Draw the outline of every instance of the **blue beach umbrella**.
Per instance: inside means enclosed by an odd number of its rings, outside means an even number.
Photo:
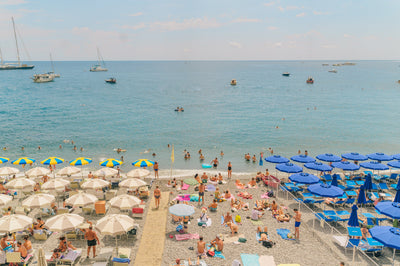
[[[338,187],[338,175],[336,174],[335,173],[332,177],[331,185],[334,186]]]
[[[17,165],[22,165],[31,164],[35,162],[35,159],[30,158],[26,157],[22,157],[20,158],[19,158],[11,162],[12,164]]]
[[[307,155],[297,155],[292,157],[291,156],[291,160],[295,161],[296,162],[305,163],[309,163],[317,161],[313,158]]]
[[[393,202],[397,202],[400,203],[400,190],[397,190],[395,197],[393,201]]]
[[[387,170],[390,168],[386,165],[382,164],[378,162],[372,161],[368,162],[365,162],[360,164],[360,166],[367,169],[376,170]]]
[[[359,225],[357,210],[359,208],[354,204],[352,207],[352,209],[348,223],[348,225],[354,227],[358,227]]]
[[[366,199],[365,192],[363,184],[361,187],[360,185],[359,195],[358,193],[357,203],[360,204],[365,204],[367,202]]]
[[[368,154],[367,157],[372,160],[381,161],[388,161],[393,160],[393,156],[384,154],[385,153],[378,152],[376,153]]]
[[[399,177],[398,182],[395,188],[396,190],[400,190],[400,179]]]
[[[299,166],[289,162],[287,163],[278,164],[276,167],[276,169],[282,172],[291,173],[297,173],[302,172],[302,168]]]
[[[364,185],[363,185],[365,190],[371,190],[372,188],[372,179],[371,174],[367,174],[367,177],[366,175],[365,180]]]
[[[314,184],[319,182],[321,180],[316,176],[311,174],[305,173],[296,173],[290,176],[289,175],[289,180],[293,181],[291,182],[306,184]]]
[[[379,202],[375,207],[379,212],[385,215],[394,219],[400,219],[400,203],[398,202],[389,202],[385,201],[387,202]]]
[[[266,161],[272,163],[286,163],[290,161],[290,160],[286,158],[279,155],[272,155],[274,156],[270,156],[264,159]]]
[[[140,159],[136,161],[131,164],[137,167],[148,167],[153,165],[154,163],[155,162],[150,160],[144,159]]]
[[[170,207],[169,208],[169,212],[174,215],[176,216],[180,216],[181,217],[193,215],[195,213],[195,209],[193,206],[185,204],[176,204]]]
[[[388,247],[393,248],[393,254],[392,265],[394,265],[395,254],[395,250],[400,248],[400,229],[389,226],[376,226],[368,230],[374,240],[381,242],[384,246]]]
[[[86,165],[92,162],[92,159],[90,158],[83,157],[79,157],[69,162],[69,164],[75,166],[79,166],[79,165],[81,166]]]
[[[306,168],[314,170],[323,172],[327,171],[331,171],[333,168],[331,166],[324,164],[320,162],[314,162],[312,163],[307,163],[303,165],[306,167]]]
[[[350,153],[346,153],[341,155],[342,157],[343,158],[348,160],[359,161],[364,161],[368,159],[368,157],[364,155],[360,154],[356,152],[352,152]]]
[[[0,163],[5,163],[9,161],[9,158],[4,157],[0,157]]]
[[[344,191],[338,187],[330,185],[318,183],[319,184],[314,184],[309,186],[308,188],[309,192],[323,197],[329,197],[333,198],[342,196],[344,193]]]
[[[397,160],[400,160],[400,154],[399,154],[392,155],[393,158]]]
[[[394,168],[400,168],[400,161],[390,161],[392,162],[388,162],[387,165]]]
[[[324,153],[326,154],[321,154],[315,157],[317,158],[317,159],[328,162],[338,162],[342,160],[342,158],[338,156],[334,155],[330,153]]]
[[[334,162],[330,165],[336,168],[343,169],[341,170],[348,171],[355,171],[361,168],[357,165],[353,163],[346,161],[342,161],[340,162]]]

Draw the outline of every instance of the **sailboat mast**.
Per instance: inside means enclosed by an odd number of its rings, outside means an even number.
[[[0,64],[3,65],[3,59],[1,49],[0,47],[0,57],[1,63]]]
[[[18,63],[20,66],[20,58],[18,44],[16,32],[14,18],[12,17],[13,28],[14,30],[14,34],[16,45],[17,53]]]
[[[50,52],[50,57],[52,69],[53,75],[55,73],[54,70],[54,66],[52,56]]]

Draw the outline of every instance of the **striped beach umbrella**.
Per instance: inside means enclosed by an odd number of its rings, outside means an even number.
[[[9,158],[4,157],[0,157],[0,163],[5,163],[9,161]]]
[[[41,164],[48,165],[56,165],[64,162],[64,159],[57,157],[48,157],[48,158],[42,161],[41,160]]]
[[[133,166],[140,167],[148,167],[153,165],[154,163],[155,162],[150,160],[144,159],[140,159],[132,163]]]
[[[11,162],[12,164],[17,165],[22,165],[31,164],[35,162],[37,160],[30,158],[26,157],[22,157],[20,158],[19,158]]]
[[[79,166],[86,165],[92,162],[92,159],[90,158],[83,157],[79,157],[74,160],[70,161],[69,164],[75,166]]]
[[[110,159],[107,159],[99,163],[101,165],[99,166],[112,167],[117,166],[123,164],[123,162],[112,158],[108,158]]]

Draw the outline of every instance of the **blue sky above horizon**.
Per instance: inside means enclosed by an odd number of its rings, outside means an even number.
[[[15,60],[16,54],[10,18],[14,16],[20,34],[32,60],[48,60],[50,51],[55,60],[96,60],[96,46],[99,47],[105,60],[395,60],[399,59],[400,34],[398,34],[400,1],[393,0],[375,1],[371,0],[359,1],[318,1],[314,0],[300,1],[293,0],[259,1],[252,0],[244,1],[210,0],[196,1],[174,0],[133,1],[113,0],[80,1],[76,0],[63,1],[39,0],[0,0],[0,47],[5,60]],[[23,52],[23,58],[27,59],[27,54]]]

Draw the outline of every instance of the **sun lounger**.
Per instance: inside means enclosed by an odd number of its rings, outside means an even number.
[[[353,249],[359,245],[360,241],[360,239],[354,239],[356,238],[350,239],[346,236],[338,236],[334,235],[333,238],[336,243],[340,246],[344,248],[346,254],[346,250],[349,249]]]
[[[392,173],[389,177],[388,179],[392,181],[396,181],[398,176],[398,174],[396,173]]]
[[[77,259],[81,257],[82,249],[78,249],[76,250],[69,250],[67,254],[62,258],[63,259],[58,260],[64,264],[69,265],[73,265],[80,260]]]
[[[128,266],[130,262],[131,250],[131,248],[118,248],[118,252],[117,257],[112,258],[113,264],[111,265],[116,266]]]
[[[388,190],[389,189],[386,183],[379,183],[379,189],[382,190]]]

